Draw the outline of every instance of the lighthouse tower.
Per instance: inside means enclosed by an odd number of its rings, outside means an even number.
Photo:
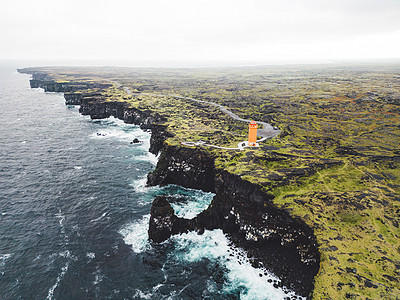
[[[256,122],[255,121],[251,121],[249,125],[249,139],[248,146],[256,146],[257,138],[257,130],[258,126]]]

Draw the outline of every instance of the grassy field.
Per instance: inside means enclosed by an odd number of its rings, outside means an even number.
[[[232,148],[247,137],[248,124],[233,120],[212,106],[172,97],[178,95],[215,102],[223,105],[241,117],[268,122],[282,131],[278,137],[263,142],[260,148],[241,151],[206,148],[216,159],[216,167],[239,175],[251,182],[259,184],[267,192],[273,194],[276,205],[290,211],[292,215],[300,217],[313,228],[320,246],[321,258],[320,270],[315,280],[314,299],[400,299],[400,65],[359,65],[289,66],[211,69],[146,69],[124,68],[34,68],[50,74],[51,78],[61,82],[113,82],[112,86],[106,89],[89,91],[101,93],[101,101],[124,101],[137,108],[156,112],[163,116],[172,136],[166,143],[176,145],[183,141],[204,141],[208,143]]]

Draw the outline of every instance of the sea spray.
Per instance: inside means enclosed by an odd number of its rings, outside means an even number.
[[[207,291],[203,291],[203,295],[240,295],[240,299],[281,299],[295,295],[295,293],[285,288],[276,289],[273,285],[280,280],[265,269],[252,267],[246,252],[239,248],[234,247],[222,230],[205,231],[202,235],[192,232],[174,236],[162,244],[167,252],[168,265],[175,265],[174,261],[183,266],[201,262],[206,263],[214,263],[221,266],[225,271],[223,287],[218,287],[218,282],[211,273],[207,285]],[[151,190],[152,196],[163,194],[168,196],[177,214],[181,217],[192,218],[205,209],[211,202],[213,194],[185,188],[174,185],[164,187]],[[120,231],[126,243],[130,245],[135,253],[140,253],[151,250],[151,245],[148,239],[148,223],[150,215],[145,215],[142,220],[131,223]],[[153,291],[137,290],[137,294],[146,297],[154,297],[159,295]],[[164,270],[167,282],[170,274]]]
[[[226,269],[226,281],[224,284],[223,289],[226,294],[231,294],[239,291],[240,295],[240,299],[281,299],[295,295],[295,293],[284,288],[276,289],[271,282],[278,282],[278,278],[266,270],[261,268],[254,268],[247,257],[247,253],[241,249],[233,246],[221,229],[211,231],[207,230],[201,236],[194,232],[190,232],[185,234],[177,235],[172,238],[176,244],[176,258],[183,262],[216,261]],[[209,283],[214,288],[216,286]]]
[[[150,244],[148,238],[148,226],[150,218],[150,214],[144,216],[139,220],[137,220],[123,227],[119,232],[123,237],[125,243],[131,246],[133,251],[136,253],[140,253],[150,248]]]

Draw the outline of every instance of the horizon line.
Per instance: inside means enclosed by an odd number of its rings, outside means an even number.
[[[23,58],[0,58],[0,64],[8,63],[12,64],[19,63],[39,64],[35,67],[116,67],[149,68],[221,68],[254,67],[304,65],[324,65],[347,64],[381,64],[400,63],[400,57],[396,58],[354,58],[332,59],[281,59],[266,61],[234,61],[212,60],[144,60],[116,59],[105,58],[103,59],[89,59],[85,58],[79,59],[65,58],[61,59]]]

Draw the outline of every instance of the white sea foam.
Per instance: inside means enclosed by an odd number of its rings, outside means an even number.
[[[135,153],[132,158],[137,161],[141,161],[150,162],[153,166],[157,166],[158,159],[159,157],[149,152],[148,150],[150,146],[150,140],[151,134],[142,130],[138,126],[131,124],[127,124],[120,120],[110,117],[110,118],[98,121],[93,121],[107,126],[102,126],[98,131],[90,135],[91,138],[96,139],[117,139],[124,142],[130,143],[135,138],[139,139],[142,143],[134,145],[136,146],[132,148]]]
[[[147,293],[142,291],[138,289],[137,290],[136,288],[135,293],[133,297],[135,299],[152,299],[153,293],[149,292]]]
[[[107,212],[104,213],[99,217],[90,221],[91,222],[96,222],[100,220],[107,215]]]
[[[98,139],[107,138],[105,139],[114,138],[127,142],[131,142],[134,138],[138,138],[142,143],[138,146],[146,149],[146,151],[149,147],[150,134],[140,129],[137,125],[125,123],[121,120],[111,117],[106,119],[90,121],[94,123],[99,123],[104,126],[90,136],[93,138]]]
[[[82,168],[82,166],[74,166],[74,169],[77,170],[81,170]]]
[[[99,123],[103,125],[118,126],[122,127],[125,126],[129,126],[134,127],[135,125],[124,123],[123,121],[116,118],[112,116],[111,116],[108,118],[92,120],[90,121],[94,123]]]
[[[54,292],[65,275],[69,268],[70,262],[73,261],[77,261],[78,259],[76,256],[72,255],[70,251],[69,250],[65,250],[63,251],[58,253],[54,253],[48,257],[52,258],[52,262],[54,262],[54,258],[57,256],[61,257],[67,260],[63,267],[62,266],[61,271],[57,277],[56,280],[55,284],[49,289],[46,299],[54,299]]]
[[[86,257],[91,258],[89,259],[94,259],[95,257],[95,253],[93,252],[88,252],[87,254],[86,252]]]
[[[140,178],[133,181],[130,185],[130,186],[134,188],[135,192],[140,193],[142,193],[146,191],[146,188],[147,176],[144,176]]]
[[[63,229],[64,227],[63,222],[65,221],[65,217],[66,216],[62,215],[60,208],[59,210],[59,213],[55,214],[55,215],[59,222],[59,224]]]
[[[153,292],[157,292],[160,288],[161,287],[165,285],[163,284],[159,284],[157,285],[152,288]]]
[[[98,284],[102,281],[103,281],[104,276],[101,272],[99,268],[97,268],[95,272],[92,274],[96,277],[95,278],[93,282],[93,285],[97,285]]]
[[[12,257],[13,254],[12,253],[10,254],[0,254],[0,267],[4,266],[7,260]]]
[[[64,224],[65,218],[65,217],[62,213],[60,208],[59,211],[56,215],[55,213],[55,215],[59,222],[60,228],[61,228],[61,232],[64,236],[64,239],[67,245],[69,242],[69,237],[66,233]]]
[[[41,255],[37,255],[39,256],[35,256],[37,257],[33,260],[34,262],[39,260],[39,258],[40,260],[42,256]]]
[[[98,139],[117,139],[123,141],[128,142],[132,141],[133,137],[132,133],[128,131],[125,131],[117,127],[112,127],[108,128],[105,128],[101,129],[97,132],[90,135],[91,138]]]
[[[60,257],[67,258],[71,258],[72,256],[71,257],[71,252],[68,250],[64,250],[66,251],[61,252],[58,254]]]
[[[170,202],[178,217],[190,218],[194,217],[208,207],[211,202],[214,195],[213,193],[208,193],[188,188],[184,188],[176,185],[158,186],[146,186],[147,180],[147,175],[144,176],[132,181],[130,185],[136,193],[141,194],[137,201],[139,205],[147,205],[151,203],[157,195],[167,195],[171,197]]]
[[[206,231],[202,236],[194,232],[173,236],[170,240],[176,245],[173,257],[184,262],[196,262],[205,259],[212,261],[217,261],[227,269],[224,291],[228,293],[236,292],[240,291],[240,299],[283,299],[287,297],[295,296],[294,292],[289,291],[284,288],[277,289],[273,287],[274,280],[279,281],[277,277],[261,268],[254,268],[247,257],[247,253],[239,248],[231,246],[227,237],[223,234],[222,230],[215,230],[211,231]],[[214,194],[179,187],[172,185],[156,189],[151,198],[158,194],[166,194],[175,199],[171,201],[176,212],[180,217],[191,218],[208,207]],[[148,241],[148,226],[150,215],[145,215],[142,219],[128,225],[121,229],[120,233],[123,237],[125,243],[131,245],[133,252],[140,253],[150,248],[150,244]],[[156,289],[145,291],[136,290],[136,297],[142,299],[156,295],[160,284]],[[209,292],[214,293],[217,286],[211,278],[207,285]],[[148,196],[153,193],[147,191],[144,195]],[[167,275],[164,272],[165,280]],[[270,279],[272,283],[267,282]]]
[[[149,162],[154,166],[156,166],[158,161],[158,156],[156,156],[153,154],[149,152],[145,152],[145,153],[141,155],[137,155],[133,156],[133,159],[137,161],[144,161]]]
[[[54,291],[58,286],[60,282],[68,270],[69,266],[69,262],[66,262],[64,266],[62,267],[61,272],[58,276],[56,280],[56,283],[49,289],[48,294],[46,298],[47,299],[53,299]]]
[[[225,283],[224,288],[226,292],[234,291],[240,290],[240,299],[283,299],[295,295],[294,292],[285,293],[284,289],[277,289],[273,287],[272,283],[268,283],[268,279],[279,280],[272,274],[267,272],[266,270],[253,267],[247,257],[246,252],[240,249],[230,246],[227,237],[223,234],[222,230],[215,230],[211,231],[207,231],[202,235],[192,232],[185,234],[174,236],[173,239],[177,245],[177,258],[189,262],[195,262],[206,258],[213,261],[217,260],[226,267],[228,271],[227,276],[228,282]],[[209,284],[211,288],[214,285]]]
[[[123,237],[125,243],[132,246],[132,250],[136,253],[140,253],[150,248],[150,244],[148,240],[148,226],[150,218],[150,214],[142,216],[142,219],[136,221],[122,228],[119,232]]]
[[[139,196],[137,199],[137,204],[143,206],[150,204],[154,199],[157,195],[161,194],[164,188],[159,186],[146,186],[147,180],[147,175],[144,176],[134,180],[129,184]]]
[[[178,193],[171,196],[177,198],[177,201],[172,201],[170,205],[174,208],[175,214],[179,217],[187,218],[189,219],[194,218],[198,214],[207,208],[210,204],[214,195],[213,193],[206,193],[199,191],[187,189],[182,189],[184,193]],[[187,191],[189,193],[187,196]]]
[[[95,276],[95,280],[93,282],[94,285],[96,285],[102,281],[103,279],[102,275],[96,274]]]
[[[160,156],[160,152],[157,156],[149,152],[148,151],[149,155],[150,161],[155,167],[157,164]]]

